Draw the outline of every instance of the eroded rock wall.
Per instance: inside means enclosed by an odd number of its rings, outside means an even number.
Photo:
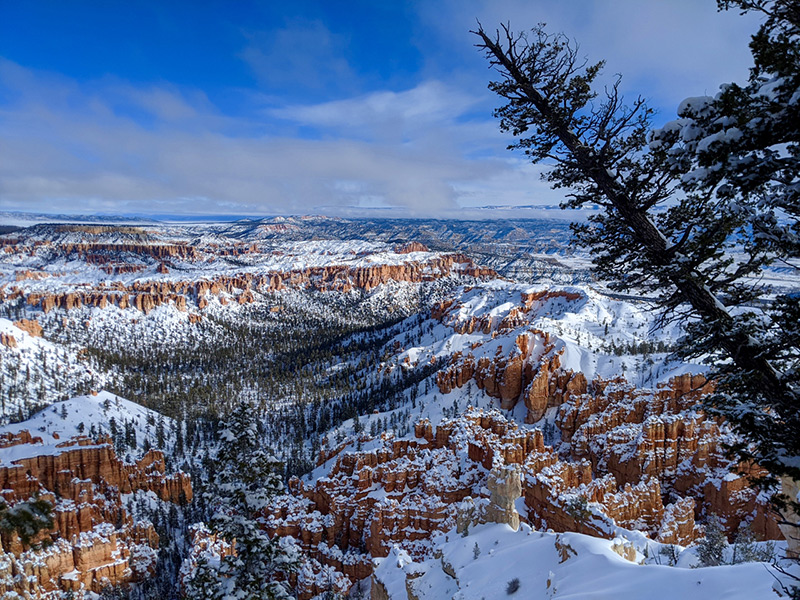
[[[149,522],[134,522],[122,504],[122,495],[139,490],[153,492],[162,500],[176,502],[191,502],[192,490],[188,476],[182,473],[165,475],[163,453],[152,450],[135,463],[127,464],[118,459],[108,437],[95,440],[83,436],[69,439],[54,448],[43,447],[41,438],[31,436],[27,430],[16,434],[7,434],[0,439],[0,449],[21,445],[29,456],[0,467],[0,494],[11,507],[36,495],[53,505],[53,528],[39,533],[29,544],[24,544],[14,532],[0,531],[0,594],[35,599],[59,590],[66,592],[99,592],[106,586],[135,582],[147,576],[155,567],[158,536]]]

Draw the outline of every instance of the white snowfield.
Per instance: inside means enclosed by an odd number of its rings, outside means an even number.
[[[101,391],[96,395],[80,396],[56,403],[36,413],[26,420],[18,423],[0,426],[0,434],[7,433],[17,434],[23,430],[28,430],[33,438],[41,438],[41,442],[30,444],[22,444],[0,449],[0,465],[8,465],[17,460],[44,455],[56,455],[72,449],[70,446],[58,447],[71,437],[83,434],[88,435],[93,426],[97,434],[110,433],[112,418],[119,432],[123,436],[126,421],[135,430],[138,449],[147,440],[155,447],[157,425],[160,420],[164,422],[165,431],[169,433],[172,420],[140,405],[122,398],[110,392]]]
[[[444,253],[425,251],[398,253],[394,245],[359,240],[343,241],[292,241],[257,245],[259,251],[234,257],[217,256],[217,248],[202,245],[213,240],[202,239],[196,241],[197,259],[189,260],[173,257],[169,259],[171,267],[170,273],[157,273],[156,268],[161,261],[129,252],[127,257],[131,264],[139,264],[148,267],[144,272],[108,275],[99,265],[88,264],[83,259],[50,258],[44,263],[38,252],[1,255],[0,263],[5,267],[0,275],[0,285],[23,287],[27,292],[48,293],[62,292],[87,284],[93,285],[116,282],[131,286],[136,281],[158,282],[163,281],[197,281],[206,277],[229,276],[245,274],[285,273],[319,267],[343,266],[351,269],[410,264],[424,264],[441,257]],[[44,278],[20,281],[16,281],[16,272],[25,270],[41,271],[50,275]],[[86,235],[68,234],[58,241],[65,243],[87,243]],[[185,238],[172,238],[163,235],[160,239],[148,239],[148,244],[185,242]],[[116,243],[104,237],[102,243]],[[119,240],[120,244],[125,243],[131,240]]]
[[[407,600],[413,596],[419,600],[497,600],[501,599],[650,600],[775,600],[779,597],[773,587],[779,574],[769,564],[750,563],[704,568],[689,568],[695,560],[692,550],[683,550],[677,565],[653,564],[654,556],[647,559],[637,551],[635,563],[623,557],[612,548],[633,544],[624,539],[606,540],[575,533],[552,533],[536,531],[524,524],[516,533],[506,524],[485,524],[473,528],[466,537],[452,531],[434,541],[442,557],[414,563],[405,551],[395,546],[386,558],[375,560],[378,565],[374,577],[382,585],[390,600]],[[510,594],[515,579],[519,588]],[[651,542],[652,549],[660,545]]]

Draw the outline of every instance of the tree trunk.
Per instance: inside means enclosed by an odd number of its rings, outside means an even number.
[[[676,259],[680,256],[669,253],[668,242],[649,217],[626,193],[623,187],[611,174],[593,149],[582,142],[566,123],[559,118],[543,94],[538,91],[523,73],[514,57],[507,53],[480,28],[477,32],[483,42],[481,46],[489,51],[514,82],[517,88],[555,130],[558,137],[574,158],[579,169],[594,182],[618,212],[632,232],[634,238],[645,250],[651,262],[659,267],[678,266]],[[761,355],[761,351],[745,334],[741,333],[734,336],[722,336],[721,345],[739,368],[755,374],[765,395],[781,404],[785,403],[789,397],[788,391],[767,359]],[[719,324],[721,331],[732,331],[735,322],[722,303],[709,290],[690,274],[676,268],[670,276],[670,281],[701,318]]]

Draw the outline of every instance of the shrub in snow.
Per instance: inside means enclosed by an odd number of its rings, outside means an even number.
[[[52,504],[46,500],[40,499],[38,495],[25,502],[19,502],[9,509],[4,499],[0,499],[0,530],[7,533],[16,532],[23,544],[28,545],[32,539],[42,530],[48,530],[53,527]]]
[[[724,563],[724,554],[728,544],[724,529],[718,515],[712,514],[709,518],[706,525],[705,537],[697,544],[697,556],[699,560],[699,566],[704,567],[720,565]]]
[[[520,588],[520,582],[519,578],[514,578],[507,583],[506,591],[509,596],[517,592]]]
[[[755,535],[748,523],[738,528],[734,542],[731,563],[736,564],[748,562],[772,562],[775,557],[775,549],[773,541],[768,542],[760,548],[756,542]]]
[[[568,502],[566,509],[567,514],[571,516],[577,523],[585,522],[592,514],[588,507],[588,502],[586,498],[582,496],[573,496]]]
[[[671,566],[675,566],[677,564],[679,556],[679,547],[673,544],[667,544],[669,545],[662,546],[659,550],[659,554],[667,559],[667,564]]]

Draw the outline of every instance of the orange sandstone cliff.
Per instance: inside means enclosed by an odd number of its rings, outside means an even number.
[[[149,522],[134,522],[123,506],[121,495],[140,490],[154,492],[160,499],[175,502],[191,502],[192,490],[188,476],[182,473],[165,476],[163,454],[159,451],[150,451],[136,463],[126,464],[117,457],[108,437],[92,440],[84,436],[73,438],[52,447],[42,445],[41,439],[24,430],[18,434],[6,434],[0,438],[0,449],[12,447],[25,457],[0,464],[0,493],[10,506],[36,494],[53,504],[54,527],[37,535],[32,547],[24,545],[14,532],[3,531],[0,535],[0,594],[10,597],[15,594],[27,598],[43,598],[53,591],[100,592],[105,586],[134,582],[147,576],[155,567],[158,536]]]

